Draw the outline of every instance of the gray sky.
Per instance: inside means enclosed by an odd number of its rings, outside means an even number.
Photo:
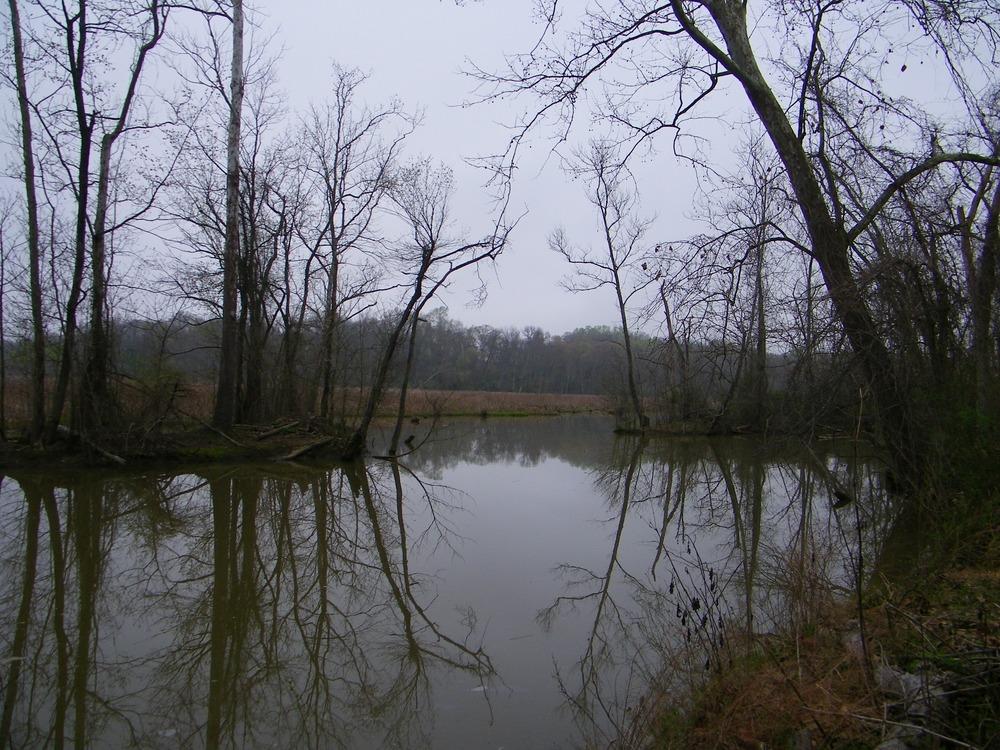
[[[258,38],[273,34],[273,44],[284,48],[276,73],[293,113],[329,97],[332,62],[366,71],[370,76],[360,96],[374,105],[398,95],[408,109],[424,111],[423,125],[409,141],[409,156],[428,155],[453,167],[456,177],[454,213],[459,232],[474,239],[489,231],[493,207],[483,183],[486,175],[463,160],[501,151],[512,134],[506,126],[533,103],[529,99],[486,105],[462,106],[476,97],[476,81],[464,73],[473,63],[487,70],[501,69],[505,55],[530,50],[542,30],[531,13],[536,0],[485,0],[457,5],[455,0],[374,0],[364,3],[341,0],[255,0],[254,20],[262,27]],[[561,257],[548,249],[548,234],[561,225],[575,244],[597,246],[600,240],[595,212],[587,203],[581,183],[571,181],[560,169],[560,155],[551,153],[553,131],[541,129],[521,156],[510,214],[527,212],[494,270],[485,272],[489,296],[482,307],[468,306],[476,278],[458,278],[444,298],[451,316],[465,323],[521,327],[534,324],[556,334],[586,325],[617,324],[612,290],[572,295],[559,286],[570,268]],[[650,244],[692,236],[700,227],[690,219],[698,183],[691,165],[673,157],[667,136],[658,142],[658,152],[633,165],[643,202],[641,214],[657,219],[647,238]],[[899,29],[900,43],[881,63],[887,94],[918,98],[937,117],[957,112],[951,88],[927,47],[913,44],[913,30]],[[715,165],[736,165],[731,153],[743,137],[750,123],[743,94],[722,92],[705,103],[705,118],[696,124]],[[783,39],[767,29],[766,17],[756,27],[754,42],[764,57],[783,45]],[[575,11],[586,0],[563,0],[568,26],[573,26]],[[573,137],[585,139],[590,131],[581,117]],[[767,3],[757,9],[766,14]]]
[[[498,106],[460,106],[474,96],[475,81],[462,73],[468,59],[489,70],[502,64],[503,55],[529,49],[541,30],[532,18],[532,0],[492,0],[458,6],[450,0],[378,0],[366,3],[305,0],[256,0],[263,27],[276,30],[276,39],[286,47],[279,66],[281,83],[294,110],[324,98],[330,81],[329,63],[333,60],[371,73],[362,96],[373,103],[398,95],[408,107],[424,109],[424,125],[411,141],[410,150],[440,159],[455,169],[457,189],[455,216],[471,237],[487,230],[491,205],[482,185],[486,174],[464,164],[462,159],[500,151],[510,135],[502,124],[511,122],[525,101]],[[596,239],[596,218],[586,202],[581,187],[564,176],[555,157],[544,158],[550,146],[539,137],[523,162],[513,201],[513,212],[528,211],[493,273],[488,274],[488,301],[480,308],[470,308],[466,291],[474,282],[459,279],[446,297],[450,316],[469,324],[487,323],[496,326],[537,325],[555,334],[584,325],[615,324],[614,300],[609,290],[573,295],[558,286],[568,268],[562,258],[547,248],[548,233],[561,224],[580,245]],[[670,156],[659,157],[644,212],[659,216],[658,229],[672,238],[682,234],[683,216],[693,184],[693,176]]]

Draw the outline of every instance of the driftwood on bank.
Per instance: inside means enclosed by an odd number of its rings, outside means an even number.
[[[312,451],[325,446],[336,440],[337,436],[331,436],[296,449],[284,456],[280,457],[274,460],[281,461],[289,461],[300,457]]]
[[[271,429],[257,436],[255,440],[259,441],[263,440],[291,429],[299,425],[301,421],[299,419],[291,422]]]
[[[74,432],[62,424],[57,427],[57,434],[63,437],[80,440],[87,446],[107,459],[119,465],[125,465],[126,461],[121,457],[103,449],[85,436],[79,433]]]

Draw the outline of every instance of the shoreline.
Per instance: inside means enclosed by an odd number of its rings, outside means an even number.
[[[0,441],[0,474],[12,470],[70,470],[117,467],[124,469],[169,468],[184,464],[197,465],[224,465],[246,463],[322,462],[327,463],[344,463],[343,454],[352,429],[346,425],[318,425],[316,419],[281,419],[273,423],[256,425],[237,425],[226,434],[205,424],[181,425],[142,437],[127,434],[96,441],[62,430],[59,440],[44,448],[19,440]],[[444,411],[434,414],[408,410],[405,419],[412,422],[437,419],[499,419],[550,418],[564,416],[608,415],[607,411],[588,408],[564,408],[517,410]],[[383,428],[392,424],[396,418],[382,413],[372,425]]]

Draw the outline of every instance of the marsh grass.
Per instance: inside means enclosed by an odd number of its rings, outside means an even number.
[[[613,399],[603,395],[525,393],[481,391],[450,391],[423,389],[408,389],[406,416],[538,416],[589,413],[612,413]],[[211,420],[215,388],[210,383],[182,383],[171,380],[148,382],[128,381],[121,389],[123,412],[127,420],[141,425],[159,420],[168,424],[189,423],[194,419]],[[28,383],[10,379],[7,384],[7,423],[15,427],[25,424],[28,419]],[[339,389],[333,401],[344,411],[337,418],[347,420],[359,413],[366,392],[359,388]],[[393,417],[399,396],[398,389],[387,389],[378,408],[379,417]],[[276,419],[285,415],[268,415]]]

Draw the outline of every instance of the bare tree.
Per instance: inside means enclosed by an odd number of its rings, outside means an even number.
[[[628,309],[634,298],[655,282],[655,278],[645,272],[648,264],[642,260],[644,249],[641,244],[650,222],[637,217],[638,197],[629,187],[630,176],[623,165],[621,157],[613,145],[592,140],[588,150],[578,153],[573,169],[588,181],[588,199],[597,210],[603,246],[599,252],[574,248],[563,229],[556,230],[549,238],[550,247],[561,254],[574,268],[575,274],[564,283],[573,292],[591,291],[610,286],[614,291],[625,351],[626,376],[632,416],[629,427],[640,430],[647,428],[648,420],[644,413],[637,377]]]
[[[222,333],[215,407],[213,419],[215,426],[224,429],[231,427],[236,415],[238,379],[238,344],[237,298],[239,242],[240,141],[244,90],[244,16],[242,0],[232,0],[232,36],[230,73],[228,97],[229,111],[226,145],[226,191],[225,240],[223,258],[222,307]]]
[[[335,65],[333,71],[333,99],[321,107],[312,107],[301,130],[308,154],[306,163],[322,201],[310,242],[312,254],[322,269],[325,291],[321,306],[319,413],[325,419],[330,419],[335,376],[336,332],[350,303],[374,290],[377,274],[365,258],[374,248],[378,212],[392,183],[399,149],[416,124],[416,118],[406,114],[397,100],[371,109],[358,101],[359,91],[367,77],[359,71]],[[354,278],[349,278],[353,258]]]
[[[368,431],[386,386],[391,364],[405,329],[412,324],[419,309],[443,287],[454,274],[483,262],[494,260],[505,247],[511,228],[498,223],[489,234],[475,241],[454,240],[450,238],[450,201],[453,188],[452,172],[444,166],[434,167],[428,159],[411,164],[400,172],[391,195],[398,216],[404,223],[408,236],[399,249],[398,263],[407,282],[403,306],[383,345],[359,422],[347,444],[345,454],[349,457],[357,457],[364,453]]]
[[[146,19],[140,32],[140,41],[120,107],[112,118],[102,114],[106,125],[114,123],[101,137],[98,158],[95,212],[91,223],[92,243],[90,264],[92,277],[90,292],[90,344],[85,383],[88,395],[83,404],[84,428],[91,431],[115,419],[110,413],[117,408],[112,404],[108,380],[111,355],[106,318],[108,274],[108,238],[115,228],[109,225],[109,215],[113,172],[112,159],[117,141],[129,128],[129,120],[147,57],[164,36],[169,10],[157,0],[150,0],[143,14]]]
[[[854,3],[814,3],[802,14],[774,13],[779,33],[789,37],[788,56],[764,68],[749,34],[750,5],[742,0],[670,0],[661,4],[629,0],[614,6],[589,5],[575,31],[560,39],[556,2],[545,4],[546,34],[529,54],[510,58],[508,71],[484,77],[495,87],[493,96],[528,92],[540,98],[540,106],[525,121],[497,169],[508,176],[525,132],[549,116],[570,124],[591,83],[619,76],[603,93],[602,114],[618,126],[636,149],[661,132],[680,134],[716,89],[739,89],[762,126],[784,169],[808,239],[806,248],[812,256],[875,401],[885,443],[905,476],[919,484],[922,467],[923,436],[907,416],[905,383],[872,312],[855,265],[856,244],[890,200],[918,177],[949,163],[995,163],[993,155],[964,151],[912,155],[906,169],[887,176],[859,212],[840,200],[838,178],[824,161],[826,146],[822,121],[827,112],[814,94],[829,84],[845,85],[867,107],[868,117],[887,117],[904,127],[909,113],[880,93],[876,72],[865,68],[868,43],[887,49],[887,16],[853,15]],[[854,31],[856,43],[840,44],[845,27]],[[907,8],[886,7],[886,13],[908,14]],[[989,21],[971,25],[978,33]],[[957,17],[951,26],[962,35]],[[945,9],[937,18],[948,18]]]
[[[40,415],[44,415],[44,345],[46,333],[42,316],[45,303],[41,278],[40,188],[48,218],[53,260],[51,297],[56,299],[62,330],[61,353],[44,435],[53,440],[63,415],[78,354],[79,317],[86,294],[90,296],[90,345],[84,374],[90,385],[79,388],[74,401],[84,428],[91,430],[110,407],[108,382],[110,351],[107,328],[107,296],[111,236],[149,212],[161,183],[151,185],[145,194],[113,195],[120,164],[125,160],[124,135],[134,133],[136,142],[160,123],[151,122],[147,103],[140,119],[134,115],[141,96],[143,72],[155,47],[163,37],[168,9],[158,0],[112,5],[84,0],[68,4],[35,0],[26,35],[16,6],[12,6],[12,24],[17,26],[17,84],[21,113],[22,157],[28,209],[28,260],[33,342],[33,384],[32,431],[37,434]],[[56,285],[68,282],[69,288],[61,300]],[[63,248],[72,258],[67,265],[61,259]],[[28,96],[28,75],[32,75],[32,97]],[[88,268],[92,279],[88,289],[84,286]],[[32,60],[32,71],[26,68],[25,58]]]
[[[20,121],[21,151],[26,212],[30,299],[31,303],[32,350],[31,401],[30,433],[33,440],[40,440],[44,424],[45,402],[45,335],[42,314],[41,259],[38,202],[36,190],[35,162],[31,114],[31,103],[28,96],[24,49],[19,10],[17,0],[9,0],[13,52],[15,65],[16,85]]]

